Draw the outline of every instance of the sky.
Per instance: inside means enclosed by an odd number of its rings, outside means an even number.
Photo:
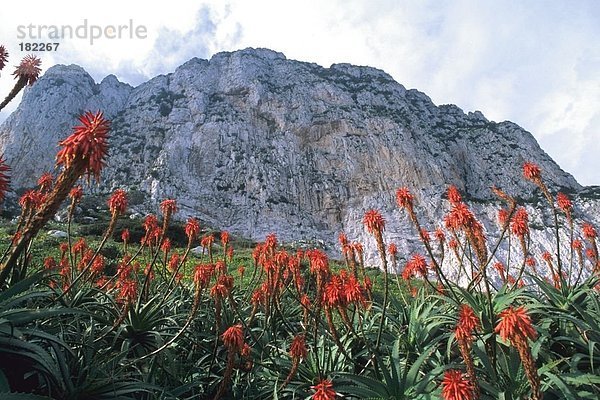
[[[220,51],[231,51],[248,47],[265,47],[284,53],[287,58],[318,63],[324,66],[344,62],[383,69],[406,87],[423,91],[437,104],[456,104],[466,112],[479,110],[490,120],[515,122],[533,134],[546,152],[564,169],[585,185],[600,185],[600,0],[531,0],[527,1],[493,0],[483,1],[405,0],[250,0],[170,1],[170,7],[145,1],[106,0],[90,8],[79,1],[43,1],[29,0],[26,9],[7,3],[0,15],[0,41],[10,52],[9,64],[0,74],[0,96],[9,91],[14,83],[11,73],[20,58],[29,53],[20,49],[20,43],[47,41],[50,28],[42,28],[43,41],[38,38],[39,28],[46,26],[69,26],[74,30],[87,22],[87,28],[78,32],[87,38],[68,37],[49,41],[61,43],[56,51],[40,53],[44,70],[55,64],[78,64],[87,70],[97,82],[110,73],[135,86],[156,75],[168,73],[192,57],[208,58]],[[104,30],[101,37],[91,41],[92,25]],[[128,25],[118,38],[110,26]],[[19,102],[15,101],[0,116],[2,122]]]

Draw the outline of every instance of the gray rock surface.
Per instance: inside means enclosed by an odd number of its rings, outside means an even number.
[[[67,238],[68,236],[67,232],[58,230],[51,230],[47,232],[47,235],[56,238]]]
[[[409,186],[417,198],[422,219],[431,230],[447,209],[447,202],[439,200],[449,184],[455,184],[467,198],[475,200],[491,234],[496,207],[490,185],[496,185],[519,198],[531,199],[536,187],[522,178],[522,163],[528,159],[540,165],[551,190],[582,191],[582,187],[541,149],[532,135],[512,122],[489,122],[479,111],[466,113],[454,105],[436,106],[424,93],[403,87],[382,70],[339,63],[328,67],[286,59],[283,54],[262,48],[215,54],[210,60],[193,58],[170,74],[158,76],[134,88],[109,75],[98,85],[81,67],[60,65],[50,68],[34,86],[27,90],[18,109],[0,126],[0,149],[13,169],[13,188],[32,186],[43,171],[52,170],[58,141],[68,136],[77,116],[84,110],[103,110],[112,121],[110,157],[97,193],[123,187],[142,195],[142,206],[153,211],[163,198],[177,198],[180,218],[193,214],[216,227],[259,240],[274,231],[282,240],[322,240],[333,250],[339,231],[345,231],[351,239],[366,242],[368,259],[374,261],[374,245],[363,229],[362,216],[368,208],[380,209],[388,221],[386,239],[396,241],[405,255],[414,247],[415,235],[405,216],[395,207],[394,192],[400,186]],[[596,200],[581,201],[581,213],[594,220],[598,206]]]

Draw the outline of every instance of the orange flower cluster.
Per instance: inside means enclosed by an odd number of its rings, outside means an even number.
[[[378,232],[380,234],[384,231],[385,227],[385,221],[381,214],[377,210],[371,209],[366,212],[364,216],[363,222],[369,233],[374,234]]]
[[[480,320],[475,314],[472,308],[465,304],[460,305],[458,321],[455,331],[456,339],[461,339],[472,340],[473,333],[480,325]]]
[[[45,193],[49,192],[52,188],[53,182],[54,182],[54,178],[52,174],[48,172],[44,172],[40,177],[37,182],[37,183],[39,187],[39,191]]]
[[[117,214],[120,215],[124,214],[127,208],[128,202],[127,196],[126,192],[122,189],[116,189],[113,193],[107,202],[110,211],[113,215]]]
[[[83,190],[81,186],[76,186],[70,190],[69,195],[73,200],[77,202],[78,201],[82,198],[83,194]]]
[[[396,191],[396,199],[397,203],[400,208],[411,209],[413,208],[414,201],[414,197],[411,193],[408,188],[404,187],[400,188]]]
[[[526,374],[531,386],[531,399],[536,400],[542,400],[540,381],[537,371],[537,368],[527,341],[529,339],[533,340],[537,337],[537,333],[524,306],[516,307],[511,306],[499,314],[500,320],[494,330],[500,335],[503,340],[508,341],[517,349]]]
[[[499,314],[500,320],[496,327],[496,331],[504,341],[509,341],[514,344],[514,341],[523,338],[535,339],[537,337],[537,333],[533,327],[531,320],[524,306],[518,307],[516,308],[511,306]]]
[[[452,185],[451,184],[448,188],[447,193],[448,199],[451,204],[456,205],[462,203],[462,197],[456,186]]]
[[[448,198],[453,200],[450,212],[444,217],[444,221],[446,228],[453,232],[463,231],[475,251],[480,264],[485,264],[487,260],[487,254],[486,239],[484,233],[482,224],[476,219],[474,215],[465,203],[457,201],[461,198],[456,188],[451,186],[449,190]]]
[[[201,288],[207,288],[211,280],[215,270],[214,264],[199,264],[195,266],[193,278],[196,285]]]
[[[206,249],[210,248],[214,242],[214,235],[210,234],[205,236],[201,239],[201,246]]]
[[[15,76],[15,78],[24,79],[28,85],[32,85],[38,78],[41,71],[40,64],[41,66],[41,61],[38,57],[31,55],[26,55],[22,60],[13,73]]]
[[[518,238],[522,238],[526,237],[529,233],[529,227],[528,223],[529,221],[528,214],[525,208],[519,207],[515,213],[512,219],[511,228],[512,233],[518,237]]]
[[[230,240],[230,236],[228,232],[224,231],[220,233],[220,239],[223,246],[227,246],[228,245]]]
[[[589,223],[583,223],[582,228],[583,234],[586,239],[591,240],[595,239],[597,236],[597,232],[595,228]]]
[[[460,352],[466,366],[467,374],[472,392],[472,398],[479,398],[479,388],[477,384],[475,368],[473,359],[471,353],[474,331],[481,325],[480,320],[476,315],[473,309],[468,305],[462,304],[459,309],[458,321],[455,330],[455,335],[459,348]]]
[[[422,278],[426,278],[428,271],[427,266],[427,262],[424,256],[417,253],[412,256],[407,263],[402,273],[402,279],[408,280],[415,276],[419,276]]]
[[[460,371],[456,370],[449,370],[445,372],[442,382],[442,396],[444,400],[471,400],[475,399],[472,385],[467,376]]]
[[[108,153],[108,132],[110,128],[110,122],[105,119],[102,112],[95,113],[87,112],[78,118],[82,124],[75,127],[71,136],[58,144],[63,147],[58,153],[56,157],[57,165],[63,165],[68,168],[76,164],[80,164],[86,174],[88,174],[88,178],[92,175],[99,181],[100,172],[105,163],[105,159]]]
[[[308,354],[308,350],[306,344],[305,338],[303,334],[295,336],[290,346],[289,352],[292,359],[301,359],[306,358]]]
[[[225,345],[230,352],[239,352],[243,349],[244,345],[244,335],[241,323],[230,327],[222,334],[222,339]]]
[[[541,169],[537,164],[530,162],[525,162],[523,165],[523,174],[525,178],[535,183],[541,182],[542,175],[541,174]]]
[[[189,218],[186,223],[184,230],[189,242],[191,243],[197,239],[200,232],[200,225],[197,219],[193,218]]]
[[[160,238],[162,234],[162,231],[158,224],[158,219],[154,214],[150,214],[145,217],[143,224],[143,227],[145,231],[145,235],[142,237],[141,242],[142,245],[153,246],[157,246]]]
[[[334,400],[336,396],[336,392],[333,389],[333,384],[331,380],[327,379],[324,379],[315,385],[310,387],[315,391],[312,397],[313,400]]]
[[[177,208],[176,200],[172,199],[164,199],[160,204],[160,208],[163,215],[171,215],[176,212]]]
[[[556,200],[559,207],[568,216],[570,216],[571,210],[572,212],[573,206],[572,202],[569,197],[569,196],[561,192],[559,192],[556,197]]]
[[[345,307],[350,304],[359,305],[366,305],[365,290],[356,277],[342,270],[339,275],[331,275],[327,283],[324,288],[323,295],[323,303],[330,308]]]

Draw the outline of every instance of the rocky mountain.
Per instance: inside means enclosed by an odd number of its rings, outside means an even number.
[[[539,164],[551,189],[583,194],[578,201],[579,213],[593,219],[597,208],[593,189],[584,189],[542,150],[532,135],[512,122],[490,122],[479,112],[465,113],[454,105],[436,106],[424,93],[403,87],[380,69],[338,63],[326,68],[315,64],[290,60],[280,53],[264,49],[248,49],[217,54],[208,60],[194,58],[167,75],[160,75],[134,88],[109,75],[98,84],[79,66],[53,66],[24,95],[19,107],[0,128],[0,149],[13,169],[13,188],[33,186],[40,173],[53,169],[58,140],[67,136],[83,110],[103,110],[112,121],[110,158],[98,190],[107,192],[117,187],[126,187],[135,195],[134,209],[153,209],[165,197],[177,198],[181,216],[194,215],[213,225],[257,240],[274,231],[282,240],[318,239],[333,247],[341,230],[351,238],[369,242],[361,222],[365,209],[381,209],[388,221],[385,236],[407,252],[413,247],[414,233],[393,200],[396,187],[409,186],[416,195],[420,213],[428,228],[435,228],[448,204],[440,198],[449,184],[454,184],[472,201],[492,235],[496,207],[490,186],[495,184],[518,198],[532,199],[536,187],[522,178],[522,163],[529,159]],[[548,236],[549,215],[533,213],[532,220],[539,225],[539,238]]]

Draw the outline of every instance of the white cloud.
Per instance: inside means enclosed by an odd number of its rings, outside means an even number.
[[[327,66],[338,61],[383,68],[405,86],[426,92],[437,104],[454,103],[467,111],[479,109],[493,121],[511,120],[531,131],[538,139],[543,147],[560,165],[584,184],[600,184],[600,132],[597,127],[600,120],[600,18],[600,3],[592,0],[572,2],[520,1],[452,1],[340,0],[330,1],[232,0],[226,3],[215,0],[200,3],[180,2],[170,7],[156,7],[147,2],[106,1],[89,12],[75,2],[71,8],[59,7],[55,3],[30,1],[27,14],[5,10],[0,17],[0,36],[12,48],[13,64],[20,54],[16,49],[15,29],[18,24],[80,24],[84,18],[95,24],[121,24],[131,19],[148,27],[148,38],[143,40],[103,40],[91,46],[81,41],[65,42],[59,53],[43,55],[44,66],[59,63],[79,63],[98,80],[111,72],[133,85],[155,75],[169,72],[193,56],[208,57],[218,51],[249,47],[267,47],[284,53],[289,58],[315,62]],[[0,93],[6,93],[12,84],[5,71],[0,80]]]

